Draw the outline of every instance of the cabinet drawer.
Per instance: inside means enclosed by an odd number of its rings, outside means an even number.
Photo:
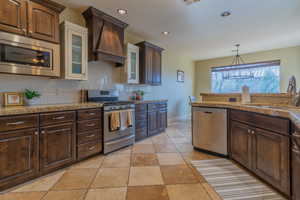
[[[155,103],[150,103],[152,104],[148,104],[148,112],[154,111],[158,109],[159,109],[159,105]]]
[[[135,120],[138,121],[146,121],[147,119],[147,113],[146,112],[144,113],[136,113],[135,116]]]
[[[161,109],[167,109],[167,103],[163,102],[164,103],[158,103],[157,107]]]
[[[136,104],[135,107],[135,111],[138,112],[147,112],[147,104]]]
[[[102,150],[102,144],[99,142],[93,142],[84,144],[78,146],[78,159],[82,159],[97,153],[100,153]]]
[[[88,142],[100,140],[101,132],[100,128],[99,130],[96,130],[90,131],[80,134],[77,135],[78,143],[79,144],[87,143]]]
[[[232,120],[240,121],[254,126],[260,128],[270,130],[278,133],[285,134],[289,134],[289,128],[290,128],[289,124],[290,124],[288,119],[283,119],[283,118],[267,116],[260,114],[235,110],[231,110],[231,112],[230,116]]]
[[[95,120],[82,121],[78,122],[78,132],[81,132],[90,130],[101,129],[101,126],[100,119],[93,119]]]
[[[40,117],[40,122],[41,126],[53,124],[60,123],[71,122],[75,121],[75,111],[70,111],[66,112],[61,112],[49,113],[41,114]]]
[[[86,110],[79,110],[78,113],[78,119],[79,121],[84,120],[97,119],[101,118],[101,110],[99,109],[90,109]]]
[[[34,128],[38,126],[38,115],[20,115],[22,116],[17,116],[1,117],[0,120],[0,132],[3,131],[8,131],[21,129],[28,128]]]

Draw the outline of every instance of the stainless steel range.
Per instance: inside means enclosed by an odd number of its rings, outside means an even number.
[[[132,102],[126,101],[119,101],[118,95],[112,90],[108,91],[98,90],[88,90],[88,101],[93,102],[104,102],[103,111],[103,140],[104,154],[106,154],[127,146],[134,144],[135,140],[135,119],[134,114],[135,106]]]

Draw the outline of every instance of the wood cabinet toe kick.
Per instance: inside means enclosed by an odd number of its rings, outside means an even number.
[[[0,116],[0,192],[4,190],[43,175],[47,174],[51,172],[71,165],[78,161],[102,152],[102,108],[92,108],[90,109],[82,109],[78,110],[19,115],[13,116]]]

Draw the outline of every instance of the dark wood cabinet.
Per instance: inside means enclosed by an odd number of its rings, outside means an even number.
[[[59,13],[63,11],[65,7],[57,3],[47,0],[0,0],[1,5],[0,12],[0,30],[3,31],[22,35],[33,38],[47,41],[55,43],[59,43]]]
[[[26,4],[27,0],[0,0],[1,7],[0,8],[0,30],[13,33],[24,35],[27,33],[27,22],[26,17],[27,11]]]
[[[145,41],[140,43],[136,44],[140,49],[140,57],[139,61],[140,61],[139,71],[140,83],[143,84],[157,85],[161,85],[162,81],[162,52],[164,49],[152,44]]]
[[[292,160],[291,164],[292,174],[291,173],[292,179],[292,194],[293,200],[300,200],[300,189],[299,191],[300,185],[300,145],[300,131],[298,130],[294,132],[292,138]]]
[[[31,178],[34,178],[38,173],[38,131],[35,127],[34,129],[24,129],[15,131],[5,132],[0,132],[0,191],[7,188],[23,182]]]
[[[150,111],[152,112],[148,112],[148,136],[150,136],[155,135],[159,133],[158,124],[158,118],[157,111]]]
[[[147,133],[147,118],[148,120],[147,111],[147,104],[136,104],[135,109],[135,128],[136,132],[135,133],[135,140],[137,141],[145,138],[148,136]]]
[[[67,123],[65,124],[54,125],[43,127],[41,128],[40,141],[40,169],[42,173],[48,172],[68,164],[72,163],[75,159],[75,128],[74,123]]]
[[[164,132],[167,126],[167,110],[165,109],[160,109],[159,111],[158,109],[157,118],[158,118],[157,121],[158,131],[160,132]]]
[[[252,171],[260,177],[265,180],[276,188],[282,192],[286,194],[290,194],[290,183],[289,156],[289,138],[285,136],[281,135],[265,130],[259,129],[255,129],[255,132],[252,133],[253,144],[252,148],[253,162]]]
[[[89,34],[88,39],[88,46],[89,44],[88,53],[89,62],[90,61],[104,60],[114,62],[119,66],[125,64],[124,38],[124,34],[125,28],[129,25],[97,9],[90,7],[83,13],[84,18],[85,18]]]
[[[254,113],[238,111],[231,111],[230,114],[231,121],[230,126],[231,126],[230,137],[230,157],[251,171],[259,177],[287,196],[290,196],[290,155],[289,151],[290,147],[290,140],[288,135],[290,127],[285,124],[286,120],[279,118],[274,120],[274,117],[270,117]],[[275,121],[279,124],[272,126]],[[257,122],[256,127],[254,124],[255,120]],[[257,128],[263,126],[261,125],[264,124],[264,128]]]
[[[247,168],[251,168],[251,158],[252,154],[251,143],[251,138],[250,127],[244,124],[238,122],[232,121],[231,124],[231,133],[230,140],[231,138],[230,144],[231,154],[231,158],[237,161],[245,167]]]
[[[35,2],[29,1],[28,4],[28,33],[30,37],[37,39],[39,39],[56,43],[59,43],[59,16],[57,12],[56,11],[45,6]]]

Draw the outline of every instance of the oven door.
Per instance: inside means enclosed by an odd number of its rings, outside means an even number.
[[[60,64],[59,49],[59,45],[46,42],[25,37],[7,33],[0,32],[0,72],[5,73],[46,76],[55,77],[60,77]]]
[[[132,120],[131,118],[132,124],[132,126],[130,127],[120,127],[120,129],[115,131],[111,131],[110,128],[110,117],[112,113],[117,111],[105,111],[104,114],[104,142],[108,142],[114,140],[120,139],[121,138],[130,136],[135,135],[135,123],[134,110],[132,109],[127,109],[125,110],[117,110],[120,112],[130,112],[131,114]],[[121,119],[120,119],[121,121],[123,120]],[[122,118],[122,115],[121,116]]]

